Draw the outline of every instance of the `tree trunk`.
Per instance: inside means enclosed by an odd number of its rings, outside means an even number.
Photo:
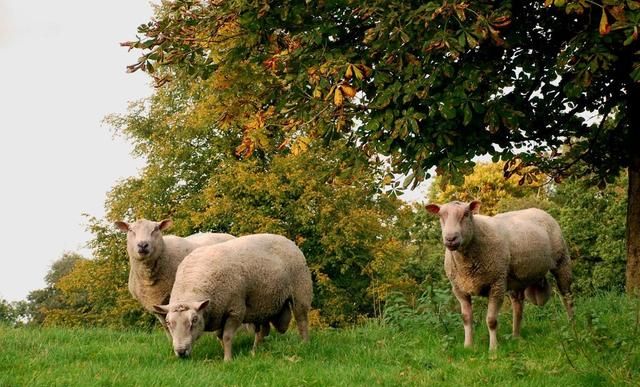
[[[636,293],[640,294],[640,155],[634,155],[628,168],[628,177],[629,181],[628,194],[626,236],[627,257],[626,276],[626,287],[627,293]]]
[[[635,84],[630,86],[629,101],[627,106],[629,110],[631,126],[629,136],[628,194],[626,234],[627,259],[626,274],[626,290],[628,294],[640,294],[640,150],[637,148],[640,142],[640,111],[640,86]]]

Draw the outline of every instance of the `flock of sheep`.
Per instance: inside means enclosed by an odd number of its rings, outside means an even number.
[[[202,233],[183,238],[171,235],[162,236],[162,232],[172,225],[171,219],[157,222],[142,219],[130,224],[120,221],[115,223],[117,228],[127,232],[127,249],[130,261],[129,290],[146,310],[155,314],[171,337],[175,354],[180,357],[188,356],[191,352],[193,344],[204,331],[217,331],[224,348],[224,361],[232,359],[232,341],[237,329],[246,323],[255,329],[254,350],[269,332],[271,323],[281,334],[287,330],[293,313],[300,333],[304,341],[308,341],[308,313],[311,307],[312,295],[312,279],[303,254],[293,242],[279,235],[267,234],[250,235],[237,238],[228,234]]]
[[[204,331],[215,331],[223,346],[225,362],[232,359],[232,339],[242,325],[255,331],[253,351],[270,331],[271,324],[280,334],[286,331],[293,316],[303,341],[308,341],[308,315],[313,297],[312,278],[303,253],[293,242],[282,236],[271,234],[258,234],[239,237],[218,233],[201,233],[183,237],[162,234],[172,225],[171,219],[158,222],[141,219],[131,224],[121,221],[115,223],[117,228],[127,233],[127,248],[130,264],[129,291],[146,310],[156,315],[171,338],[174,352],[179,357],[189,356],[194,343]],[[478,215],[479,201],[467,203],[453,202],[442,205],[430,204],[425,208],[440,218],[445,253],[444,268],[452,286],[453,293],[460,303],[465,335],[464,347],[472,346],[472,311],[471,296],[488,296],[487,326],[489,330],[489,350],[497,350],[497,316],[506,293],[510,296],[513,312],[513,337],[519,336],[524,300],[543,306],[552,294],[546,276],[549,271],[554,275],[569,318],[573,317],[571,260],[558,223],[545,211],[534,209],[508,212],[491,217]]]

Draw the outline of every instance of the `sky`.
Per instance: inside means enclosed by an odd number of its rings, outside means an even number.
[[[84,247],[91,236],[85,229],[87,223],[83,213],[103,217],[106,193],[120,180],[138,174],[144,162],[131,156],[132,145],[123,137],[114,137],[113,130],[102,122],[106,115],[126,112],[128,102],[141,99],[153,93],[149,78],[143,73],[126,74],[125,66],[135,62],[137,54],[119,46],[120,42],[134,39],[138,25],[148,21],[153,13],[148,0],[120,0],[98,1],[74,0],[0,0],[0,217],[1,268],[0,273],[0,298],[10,301],[24,300],[30,291],[45,288],[44,277],[52,263],[68,251],[81,251],[85,256],[91,252]]]

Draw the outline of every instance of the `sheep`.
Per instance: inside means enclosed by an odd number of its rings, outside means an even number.
[[[570,257],[558,223],[548,213],[535,208],[498,214],[493,217],[478,215],[480,201],[465,203],[455,201],[442,205],[430,204],[425,207],[429,212],[439,215],[445,252],[444,268],[452,286],[452,290],[460,305],[465,334],[464,347],[472,347],[472,311],[471,296],[488,296],[488,309],[486,320],[489,332],[489,350],[494,353],[497,348],[497,315],[507,291],[511,299],[513,316],[512,335],[519,338],[524,298],[537,305],[542,305],[550,298],[550,288],[545,275],[550,271],[554,275],[569,319],[573,318],[573,304],[571,290],[572,277]]]
[[[271,234],[256,234],[241,237],[221,244],[201,247],[195,250],[185,258],[178,268],[169,303],[155,306],[156,312],[164,315],[172,340],[174,352],[179,358],[189,356],[193,345],[203,331],[217,331],[224,347],[224,361],[232,360],[232,340],[238,327],[244,323],[256,324],[256,333],[253,351],[261,340],[271,321],[280,332],[287,329],[293,311],[300,335],[304,342],[308,342],[308,315],[313,295],[311,275],[303,254],[293,242],[282,236]]]
[[[219,243],[236,238],[232,235],[221,233],[198,233],[185,238],[172,235],[163,236],[162,232],[172,226],[172,222],[169,218],[158,222],[141,219],[129,224],[123,221],[118,221],[114,223],[118,229],[127,233],[127,251],[129,256],[130,268],[128,284],[129,291],[135,299],[139,301],[146,310],[155,315],[153,305],[167,302],[172,288],[177,268],[185,256],[198,247],[209,244]],[[165,324],[163,317],[156,315],[164,328]]]

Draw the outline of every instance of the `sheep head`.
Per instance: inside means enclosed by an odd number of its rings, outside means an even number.
[[[129,255],[133,258],[143,261],[157,257],[164,247],[164,243],[162,237],[162,231],[168,229],[172,224],[171,219],[166,219],[159,222],[151,221],[145,219],[141,219],[131,224],[121,221],[115,222],[115,226],[122,231],[127,232],[127,248]]]
[[[178,357],[188,357],[192,350],[193,345],[203,332],[205,327],[204,310],[209,304],[209,299],[204,301],[176,303],[165,305],[154,305],[154,309],[157,314],[164,316],[168,330],[171,335],[174,352]]]
[[[439,215],[441,227],[443,242],[446,248],[451,251],[455,251],[464,246],[473,238],[473,214],[477,214],[480,206],[480,202],[475,200],[469,203],[465,203],[456,201],[442,205],[432,204],[425,206],[428,212]]]

